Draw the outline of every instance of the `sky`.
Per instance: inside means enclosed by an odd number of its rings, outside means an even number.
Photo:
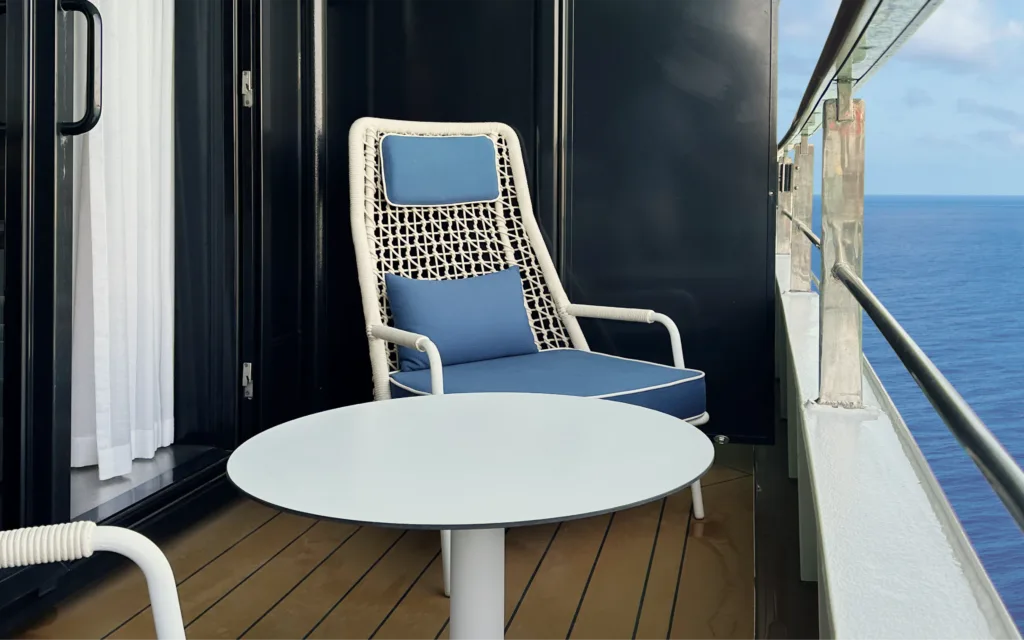
[[[905,46],[865,83],[854,97],[865,100],[866,144],[865,188],[866,194],[971,195],[1024,195],[1024,0],[945,0]],[[778,127],[780,136],[788,130],[839,5],[839,0],[781,0],[778,57]],[[820,130],[812,139],[820,163]],[[816,192],[820,192],[820,176],[816,176]]]

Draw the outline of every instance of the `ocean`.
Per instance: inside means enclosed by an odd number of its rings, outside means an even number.
[[[964,197],[866,196],[865,205],[864,280],[968,402],[1019,463],[1024,465],[1024,197]],[[864,316],[863,349],[918,442],[1018,626],[1024,629],[1024,536],[978,470],[941,421],[870,319]],[[820,197],[814,197],[814,227],[820,236]],[[815,273],[820,272],[820,256],[814,251]]]

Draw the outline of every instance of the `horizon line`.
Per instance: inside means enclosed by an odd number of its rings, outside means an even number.
[[[865,193],[865,197],[950,197],[993,198],[1024,198],[1024,194],[942,194],[912,193]],[[815,192],[812,197],[821,197],[821,192]]]

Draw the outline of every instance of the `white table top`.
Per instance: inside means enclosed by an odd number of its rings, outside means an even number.
[[[539,394],[484,393],[417,397],[356,405],[306,416],[268,430],[246,441],[231,455],[226,469],[235,486],[255,499],[291,512],[352,522],[407,528],[452,529],[525,525],[597,515],[653,501],[689,485],[710,467],[714,454],[709,437],[683,421],[655,411],[614,401]]]

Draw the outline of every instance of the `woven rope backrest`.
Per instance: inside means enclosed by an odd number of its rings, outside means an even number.
[[[375,283],[383,324],[392,325],[385,287],[384,273],[416,279],[456,279],[496,272],[514,265],[519,267],[527,306],[536,343],[541,350],[570,347],[570,338],[559,315],[524,224],[517,196],[508,143],[500,133],[488,134],[497,147],[500,196],[497,202],[433,206],[393,206],[385,197],[381,170],[380,141],[387,132],[367,127],[364,140],[366,164],[364,176],[368,179],[365,221],[368,244],[374,261]],[[388,345],[388,360],[392,372],[398,368],[396,347]]]

